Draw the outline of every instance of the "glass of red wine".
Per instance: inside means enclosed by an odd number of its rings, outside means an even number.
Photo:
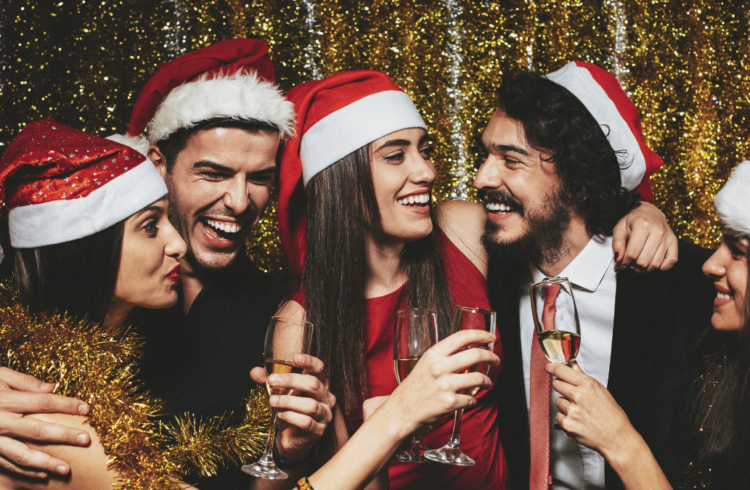
[[[566,364],[571,367],[575,365],[580,346],[580,324],[573,292],[568,278],[564,277],[547,278],[530,287],[531,304],[537,340],[544,354],[550,362]]]

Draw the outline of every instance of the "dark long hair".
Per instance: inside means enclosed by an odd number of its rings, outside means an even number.
[[[621,167],[628,167],[627,155],[612,148],[602,127],[579,99],[567,89],[541,75],[531,72],[524,72],[504,81],[498,92],[498,108],[511,118],[520,122],[523,126],[527,140],[532,147],[550,154],[548,161],[552,161],[563,184],[563,190],[571,202],[576,204],[585,220],[586,227],[589,233],[610,236],[616,223],[639,204],[638,195],[621,186]],[[624,161],[618,161],[618,152]]]
[[[364,354],[364,340],[365,312],[364,301],[367,270],[366,240],[369,233],[378,236],[381,232],[381,217],[377,204],[370,163],[368,145],[353,152],[315,176],[307,186],[307,250],[303,275],[307,320],[315,325],[316,333],[314,351],[327,367],[331,390],[344,404],[345,411],[349,413],[356,407],[358,396],[364,399],[367,395],[367,382]],[[400,267],[407,275],[406,302],[408,307],[430,308],[437,310],[440,338],[447,335],[452,306],[452,301],[443,265],[433,233],[428,237],[406,244],[401,254]]]
[[[750,303],[746,294],[741,328],[737,332],[725,333],[710,331],[704,336],[703,343],[709,345],[708,360],[695,409],[695,421],[699,439],[699,467],[706,473],[710,467],[711,486],[729,490],[750,489],[750,467],[747,463],[747,456],[750,452],[750,420],[747,415],[750,410]],[[750,263],[748,269],[748,283],[746,291],[750,291]]]
[[[111,305],[115,290],[120,261],[124,226],[124,220],[96,234],[68,242],[29,249],[16,249],[15,254],[15,266],[17,286],[21,300],[28,305],[32,312],[67,312],[76,316],[86,316],[97,323],[103,321]]]

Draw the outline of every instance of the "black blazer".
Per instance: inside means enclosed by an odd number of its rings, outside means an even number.
[[[681,479],[685,469],[687,437],[692,429],[688,414],[692,401],[692,387],[697,358],[696,353],[697,341],[710,322],[715,294],[712,281],[702,274],[701,267],[712,252],[692,244],[680,242],[678,263],[669,271],[638,274],[629,269],[618,272],[613,340],[608,389],[647,443],[673,486]],[[498,380],[491,393],[499,405],[499,431],[507,461],[513,490],[528,488],[530,457],[528,412],[526,406],[519,330],[519,281],[526,264],[495,263],[491,261],[489,283],[491,303],[498,314],[498,329],[503,345],[503,367]],[[605,471],[605,489],[623,489],[622,485],[613,469],[607,464]]]

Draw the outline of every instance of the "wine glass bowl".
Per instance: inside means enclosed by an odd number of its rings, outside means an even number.
[[[401,384],[415,367],[421,355],[437,342],[438,337],[436,313],[432,310],[426,309],[406,309],[397,311],[394,329],[394,369],[397,381]],[[422,436],[414,436],[408,449],[393,456],[396,460],[408,463],[420,463],[425,461],[423,454],[425,447]]]
[[[450,334],[463,330],[481,330],[496,334],[496,312],[485,310],[479,308],[457,305],[454,309]],[[460,449],[460,432],[463,409],[455,410],[453,427],[449,441],[443,447],[425,452],[425,458],[440,463],[461,466],[472,466],[476,463]],[[461,371],[460,374],[475,372],[480,372],[487,375],[491,366],[482,362]],[[477,348],[493,350],[494,343],[488,344],[470,344],[464,349]],[[464,391],[473,397],[481,390],[479,386]]]
[[[554,278],[547,278],[542,281],[531,286],[530,291],[532,314],[535,326],[536,336],[542,351],[549,362],[565,364],[569,366],[575,365],[580,346],[581,337],[580,332],[580,323],[573,293],[569,280],[564,276]]]
[[[308,322],[292,320],[279,317],[272,317],[265,337],[264,362],[266,373],[265,383],[269,395],[291,395],[293,390],[289,388],[273,386],[270,385],[268,379],[273,374],[302,374],[303,369],[294,363],[295,354],[309,354],[312,340],[313,325]],[[256,463],[243,466],[242,471],[253,476],[266,479],[287,479],[289,475],[277,467],[273,459],[273,445],[275,441],[275,435],[277,418],[275,408],[271,407],[271,422],[263,455]]]

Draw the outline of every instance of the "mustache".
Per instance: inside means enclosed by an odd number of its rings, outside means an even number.
[[[504,189],[488,189],[490,190],[483,189],[478,192],[478,197],[485,202],[489,201],[510,206],[513,210],[518,212],[522,217],[524,214],[524,208],[521,202],[512,195],[511,193]]]
[[[209,209],[196,213],[195,217],[199,219],[207,216],[231,218],[235,219],[243,225],[246,222],[255,220],[258,215],[258,210],[251,203],[244,212],[239,214],[230,209],[225,207],[221,209]]]

